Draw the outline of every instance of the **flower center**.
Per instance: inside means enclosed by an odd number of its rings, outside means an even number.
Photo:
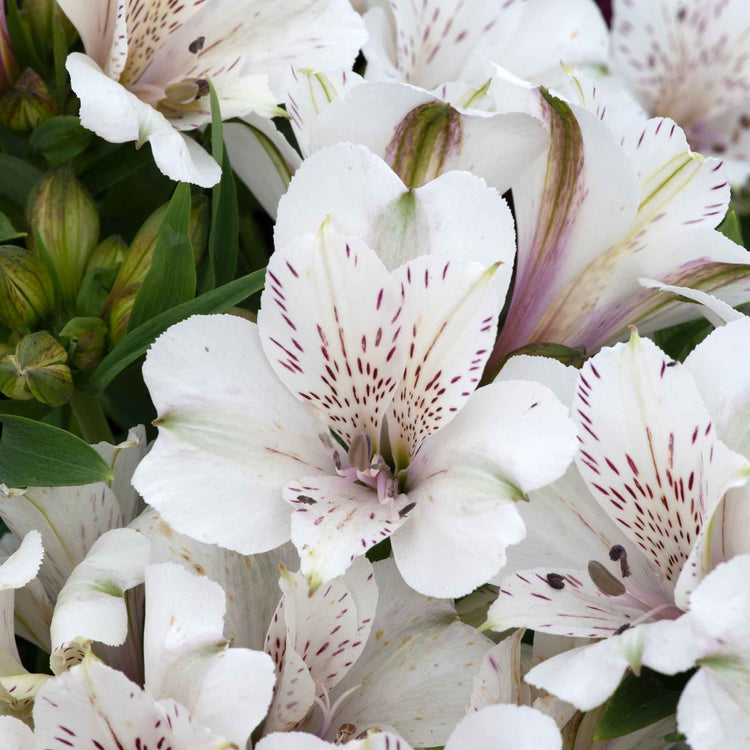
[[[375,489],[382,504],[387,504],[392,502],[398,493],[398,484],[391,469],[381,454],[373,453],[372,442],[368,434],[359,433],[353,439],[346,455],[346,463],[339,451],[335,450],[333,456],[334,465],[338,474],[346,479],[348,483],[359,482]]]

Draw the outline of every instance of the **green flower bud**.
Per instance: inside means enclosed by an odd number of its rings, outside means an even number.
[[[143,224],[136,235],[123,261],[105,307],[105,313],[109,319],[111,340],[114,345],[125,335],[136,296],[150,268],[153,255],[157,243],[159,230],[167,209],[166,204],[155,211]],[[198,196],[192,199],[190,222],[190,239],[197,265],[204,253],[208,236],[210,212],[207,197]]]
[[[56,114],[56,105],[48,90],[46,85],[36,72],[31,69],[26,69],[18,79],[13,88],[6,92],[0,99],[0,122],[15,131],[25,132],[33,129],[38,125]]]
[[[81,281],[89,259],[99,240],[99,218],[93,200],[86,189],[77,179],[68,165],[49,173],[31,195],[29,202],[29,224],[38,231],[43,247],[39,248],[35,234],[30,235],[30,242],[39,255],[46,253],[53,264],[57,274],[63,304],[69,307],[75,301]]]
[[[0,392],[11,398],[18,400],[29,400],[33,398],[51,406],[59,406],[68,402],[73,394],[73,382],[71,373],[67,363],[68,358],[65,348],[52,336],[46,332],[37,332],[23,337],[15,350],[0,356]]]
[[[50,276],[40,259],[28,250],[12,246],[1,246],[0,251],[0,323],[11,329],[32,327],[49,314],[53,305],[53,288]]]
[[[87,264],[86,271],[96,268],[112,268],[118,265],[124,260],[128,247],[126,242],[118,235],[111,235],[98,244],[90,256]]]
[[[70,343],[70,364],[80,371],[86,372],[94,369],[102,359],[106,343],[108,329],[105,323],[100,318],[90,317],[77,317],[69,321],[60,332],[60,338],[67,338]]]

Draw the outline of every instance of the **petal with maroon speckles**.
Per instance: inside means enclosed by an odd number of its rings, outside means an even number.
[[[669,360],[655,344],[633,333],[630,342],[606,349],[587,362],[581,370],[572,415],[578,426],[580,445],[576,463],[591,492],[629,538],[641,548],[671,587],[680,579],[677,604],[684,608],[687,604],[687,592],[703,572],[702,553],[705,527],[726,490],[745,483],[750,473],[748,460],[730,451],[717,437],[711,418],[686,367]]]
[[[488,623],[491,628],[499,632],[512,627],[526,627],[543,632],[574,637],[601,638],[610,636],[621,627],[643,614],[644,610],[622,601],[626,597],[611,597],[604,594],[594,585],[585,569],[547,568],[538,568],[514,573],[501,579],[499,596],[488,612]]]
[[[301,569],[313,590],[345,572],[356,558],[362,556],[371,548],[388,537],[407,521],[415,505],[408,495],[399,494],[389,503],[381,503],[374,488],[357,483],[349,483],[346,479],[336,476],[303,478],[285,488],[284,497],[294,508],[292,519],[292,539],[300,555]]]
[[[495,279],[497,264],[487,268],[472,262],[425,256],[412,261],[397,270],[394,275],[404,291],[404,308],[401,320],[403,327],[402,342],[408,353],[403,379],[395,395],[388,418],[391,446],[398,468],[405,468],[426,438],[450,422],[464,405],[476,388],[495,340],[498,317],[503,305],[504,297]]]
[[[368,433],[377,452],[382,421],[400,381],[404,366],[406,333],[403,328],[402,291],[375,253],[360,241],[340,235],[326,221],[315,235],[307,235],[275,252],[269,265],[257,324],[264,350],[273,369],[295,397],[312,408],[348,446],[358,433]]]

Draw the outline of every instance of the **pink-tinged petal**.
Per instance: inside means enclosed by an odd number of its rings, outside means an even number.
[[[193,750],[215,750],[226,745],[207,728],[195,722],[185,708],[170,700],[159,704],[121,673],[96,661],[88,661],[47,682],[38,693],[34,709],[35,736],[38,746],[55,750],[68,750],[72,747],[105,748],[189,747]]]
[[[560,731],[552,718],[539,711],[528,706],[498,705],[487,707],[468,715],[459,723],[446,744],[445,750],[473,750],[480,747],[484,750],[561,750],[563,746]]]
[[[495,340],[498,317],[504,302],[503,286],[495,280],[497,264],[487,268],[470,261],[458,261],[435,257],[421,257],[398,269],[394,277],[404,291],[404,307],[400,322],[404,326],[403,345],[408,347],[408,355],[402,381],[394,397],[388,421],[391,447],[398,467],[405,468],[426,438],[450,422],[475,390]]]
[[[571,413],[579,428],[580,449],[575,461],[591,492],[631,541],[641,548],[671,587],[677,585],[677,605],[686,608],[688,592],[703,572],[703,564],[695,558],[703,551],[706,527],[721,498],[730,487],[743,484],[750,475],[748,462],[728,449],[717,437],[711,418],[688,371],[681,364],[670,361],[653,343],[633,333],[630,342],[606,349],[587,362],[580,372],[577,392]]]
[[[466,594],[496,574],[504,564],[506,547],[521,541],[526,531],[516,503],[529,492],[556,480],[565,472],[575,451],[575,430],[564,406],[557,401],[549,390],[535,383],[514,381],[492,384],[475,392],[452,421],[426,441],[410,467],[408,477],[409,497],[416,505],[409,521],[392,538],[394,553],[401,572],[412,587],[426,595],[455,596]]]
[[[62,11],[76,28],[83,43],[86,53],[90,57],[110,75],[108,64],[113,50],[125,41],[124,47],[127,52],[127,40],[117,39],[116,37],[123,34],[122,23],[125,12],[126,0],[66,0],[60,0],[59,5]],[[119,70],[112,72],[115,79],[122,69],[118,64]]]
[[[295,507],[292,517],[292,539],[300,555],[301,569],[313,590],[324,583],[344,573],[356,557],[364,555],[371,547],[387,538],[406,521],[414,506],[414,501],[407,495],[398,495],[389,502],[381,502],[374,488],[336,476],[304,477],[284,489],[284,499]]]
[[[330,694],[331,704],[350,693],[337,712],[326,738],[333,742],[343,724],[351,724],[355,727],[354,737],[369,729],[391,727],[415,747],[432,747],[444,745],[455,725],[464,715],[469,704],[473,680],[483,655],[492,644],[472,627],[459,621],[451,602],[418,595],[403,582],[393,561],[389,559],[374,564],[379,599],[371,635],[362,654],[345,678]]]
[[[264,350],[273,369],[295,397],[312,408],[348,446],[358,433],[368,434],[377,450],[383,417],[400,381],[405,359],[401,289],[374,252],[360,241],[340,235],[326,222],[315,235],[307,235],[290,245],[277,249],[269,263],[266,287],[261,298],[258,326]]]
[[[158,413],[159,437],[132,477],[135,487],[175,530],[203,542],[216,543],[242,553],[260,553],[276,547],[289,539],[289,509],[280,496],[285,483],[304,473],[331,471],[333,447],[325,426],[289,394],[265,360],[256,325],[235,316],[196,316],[172,327],[153,344],[144,363],[144,377]]]
[[[363,144],[386,161],[409,187],[416,188],[445,172],[453,170],[467,170],[482,177],[501,193],[505,192],[545,149],[550,141],[541,124],[529,115],[518,113],[493,114],[462,112],[425,91],[401,84],[378,83],[357,86],[344,97],[335,100],[321,113],[311,129],[310,142],[312,150],[343,141],[352,141]]]
[[[750,67],[746,42],[750,24],[745,3],[741,0],[716,3],[704,3],[694,0],[682,4],[639,0],[629,2],[617,1],[614,6],[612,49],[615,70],[627,80],[630,87],[650,111],[671,117],[686,128],[706,117],[737,108],[747,96]]]
[[[542,568],[519,571],[501,579],[499,596],[488,612],[488,623],[491,628],[499,632],[512,627],[527,627],[542,632],[574,637],[593,638],[608,637],[643,614],[643,610],[621,600],[626,597],[610,597],[601,592],[588,576],[586,569]]]
[[[724,160],[730,184],[735,188],[743,188],[750,177],[750,119],[750,101],[745,101],[741,107],[734,107],[714,117],[704,119],[687,129],[688,138],[694,150],[707,155],[712,155]]]
[[[712,325],[718,327],[732,321],[745,319],[744,315],[719,298],[702,291],[686,287],[680,287],[666,284],[647,278],[640,278],[639,282],[641,286],[651,289],[657,289],[663,292],[667,292],[697,303],[701,306],[701,312]],[[701,388],[702,394],[705,400],[708,394]]]
[[[523,704],[522,692],[526,687],[522,682],[521,655],[521,642],[526,630],[519,629],[488,650],[482,660],[478,674],[474,677],[470,708],[476,711],[486,706],[498,704]]]

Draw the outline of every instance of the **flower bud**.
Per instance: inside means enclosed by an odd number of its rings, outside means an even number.
[[[85,372],[92,370],[97,366],[103,357],[108,330],[106,324],[100,318],[90,317],[77,317],[69,321],[60,332],[60,337],[69,339],[70,365],[80,371]]]
[[[111,341],[114,345],[125,335],[136,296],[150,268],[153,255],[157,243],[159,231],[167,209],[166,204],[155,211],[144,223],[136,235],[124,259],[108,298],[105,310],[109,320]],[[203,255],[208,237],[209,225],[209,210],[207,198],[198,195],[192,202],[190,221],[190,239],[197,265]]]
[[[56,114],[56,105],[48,90],[46,85],[39,75],[31,69],[26,69],[18,79],[13,88],[7,91],[0,99],[0,122],[15,131],[25,132],[33,129],[42,122]]]
[[[440,175],[447,160],[460,150],[463,138],[463,128],[460,113],[450,105],[444,102],[436,101],[423,104],[410,111],[399,124],[394,135],[386,149],[385,159],[408,187],[417,188]]]
[[[3,93],[12,88],[18,78],[20,71],[18,63],[12,48],[8,31],[4,5],[4,0],[0,0],[0,93]]]
[[[39,258],[30,251],[12,246],[1,246],[0,251],[0,323],[11,329],[20,328],[31,328],[51,312],[53,304],[53,290],[52,281],[47,270]]]
[[[42,251],[47,253],[56,270],[63,304],[69,306],[75,301],[82,278],[89,259],[99,239],[99,219],[93,200],[86,189],[77,179],[69,165],[49,173],[31,195],[29,202],[29,224],[37,230],[44,248],[37,248],[37,236],[30,236],[32,247],[41,255]]]
[[[68,402],[73,394],[73,382],[70,370],[66,363],[68,358],[64,347],[52,336],[46,332],[37,332],[23,337],[14,351],[10,351],[0,356],[0,392],[11,398],[18,400],[29,400],[33,398],[51,406],[59,406]]]
[[[87,264],[86,271],[96,268],[113,268],[123,261],[128,248],[127,243],[118,235],[111,235],[98,244],[90,256]]]

